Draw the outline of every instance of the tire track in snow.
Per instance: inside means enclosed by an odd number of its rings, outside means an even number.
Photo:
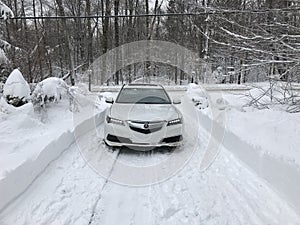
[[[104,182],[104,183],[101,189],[98,197],[93,207],[93,209],[88,225],[91,225],[94,221],[94,219],[97,207],[102,197],[102,194],[104,190],[108,183],[112,173],[115,165],[117,161],[121,151],[121,149],[118,149],[117,152],[117,154],[114,160],[108,175]]]
[[[62,153],[61,157],[51,163],[42,176],[38,177],[27,190],[0,215],[0,225],[7,225],[14,224],[18,225],[39,224],[56,224],[63,225],[74,224],[78,225],[87,224],[90,218],[90,214],[93,208],[91,204],[98,196],[95,192],[98,186],[103,186],[105,180],[93,171],[82,157],[76,145],[74,143],[71,148]],[[92,137],[92,141],[87,137],[91,136],[90,132],[81,137],[83,142],[92,142],[92,147],[99,149],[98,141],[98,137]],[[81,202],[82,206],[78,207],[77,202]],[[105,151],[108,149],[100,148],[101,151]]]

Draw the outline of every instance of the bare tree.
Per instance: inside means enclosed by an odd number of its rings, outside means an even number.
[[[61,25],[63,30],[64,41],[67,60],[69,72],[67,76],[65,77],[70,77],[71,84],[73,85],[75,84],[74,75],[74,69],[72,57],[72,53],[69,38],[68,33],[68,29],[66,21],[66,19],[62,19],[61,21]],[[64,17],[65,15],[64,6],[63,8],[62,0],[56,0],[57,6],[58,4],[59,14],[60,16]]]

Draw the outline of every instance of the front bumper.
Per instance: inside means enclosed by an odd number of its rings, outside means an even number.
[[[139,132],[131,128],[127,122],[126,122],[124,126],[109,123],[105,123],[104,136],[104,140],[107,145],[114,147],[120,147],[124,146],[129,147],[134,147],[141,148],[141,151],[146,150],[150,148],[154,148],[166,146],[167,147],[176,147],[182,144],[182,135],[183,131],[182,128],[182,124],[179,124],[170,126],[164,125],[161,130],[156,131],[152,133],[146,134],[148,133]]]
[[[169,147],[177,147],[181,145],[182,143],[182,141],[180,141],[172,143],[160,143],[156,144],[138,143],[129,143],[115,142],[109,141],[106,139],[104,139],[105,143],[110,146],[113,147],[121,147],[125,146],[127,147],[142,148],[137,150],[139,150],[143,151],[143,150],[147,151],[150,148]]]

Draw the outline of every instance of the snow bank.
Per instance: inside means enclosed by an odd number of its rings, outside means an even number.
[[[6,82],[5,83],[3,91],[4,96],[17,97],[21,99],[23,98],[28,99],[30,95],[30,89],[29,85],[24,78],[21,72],[17,69],[15,69],[9,76]]]
[[[227,129],[225,135],[223,145],[232,152],[240,159],[249,167],[256,172],[259,176],[265,180],[278,192],[280,196],[284,198],[287,202],[295,207],[298,214],[300,214],[300,193],[299,189],[300,183],[300,168],[298,164],[296,164],[294,160],[286,160],[286,156],[282,157],[277,156],[272,153],[270,154],[265,151],[262,146],[255,144],[256,143],[249,144],[249,140],[245,141],[245,138],[238,135]],[[274,146],[279,143],[274,136],[269,144],[271,144]],[[270,136],[266,133],[262,138],[270,139],[272,133]],[[288,149],[284,147],[283,151],[288,155]],[[255,133],[251,131],[248,131],[247,137],[248,136]],[[255,132],[260,132],[258,127]],[[294,136],[293,139],[298,137]],[[285,143],[289,143],[291,140],[290,141]]]
[[[41,123],[39,119],[33,114],[33,108],[32,104],[27,104],[17,109],[0,100],[0,106],[6,111],[0,114],[0,149],[2,150],[0,153],[0,193],[6,193],[1,195],[0,207],[0,211],[22,194],[29,186],[43,171],[50,163],[56,159],[71,145],[76,141],[76,137],[84,134],[98,124],[104,122],[104,114],[106,107],[99,107],[100,101],[95,109],[95,102],[87,97],[83,99],[82,95],[80,101],[85,103],[80,105],[80,119],[77,121],[73,121],[73,115],[68,109],[68,101],[62,101],[48,109],[46,123]],[[93,113],[90,113],[91,109]]]
[[[230,151],[257,174],[271,185],[287,202],[295,207],[297,212],[300,214],[300,153],[299,149],[300,143],[300,131],[299,127],[300,121],[300,114],[290,114],[282,110],[259,110],[251,108],[244,108],[243,106],[246,101],[243,97],[231,94],[223,94],[225,104],[226,116],[226,129],[224,134],[224,138],[222,143],[224,147]],[[218,130],[222,130],[220,124],[210,118],[199,110],[199,116],[201,123],[209,133],[214,123]],[[212,106],[217,108],[217,105]]]
[[[198,111],[198,117],[202,126],[211,134],[212,126],[218,131],[224,130],[220,124],[225,122],[225,130],[224,137],[221,144],[238,158],[249,168],[273,187],[285,201],[294,207],[298,214],[300,214],[300,148],[299,150],[300,142],[300,114],[291,114],[286,112],[278,107],[267,110],[259,110],[252,107],[244,107],[248,100],[242,91],[239,93],[222,92],[222,99],[217,92],[210,92],[210,108],[216,112],[213,119],[210,114],[205,113],[202,109]],[[188,91],[183,103],[188,107],[195,107],[195,103],[192,100],[195,95],[194,90],[198,88],[191,84],[192,90]],[[225,120],[219,121],[218,112],[225,113]],[[259,95],[259,89],[250,91],[253,96]]]
[[[253,146],[259,146],[262,150],[264,154],[268,154],[286,161],[290,161],[300,165],[300,150],[299,152],[300,140],[300,130],[299,126],[300,122],[300,113],[288,113],[279,107],[274,107],[271,109],[258,110],[252,107],[243,107],[243,110],[238,110],[238,106],[242,106],[244,100],[237,96],[227,94],[223,97],[230,103],[227,112],[227,128],[235,134],[239,136],[242,140]]]

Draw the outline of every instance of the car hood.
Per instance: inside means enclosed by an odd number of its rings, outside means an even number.
[[[122,120],[143,121],[161,121],[165,120],[167,121],[175,119],[181,116],[179,112],[173,105],[169,104],[164,105],[158,104],[122,104],[116,103],[111,106],[109,115],[114,118]]]

